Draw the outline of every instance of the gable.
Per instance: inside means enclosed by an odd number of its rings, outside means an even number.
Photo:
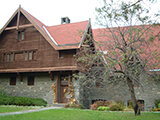
[[[31,22],[20,12],[19,25],[31,24]],[[17,13],[10,22],[7,26],[8,27],[12,27],[17,26],[17,19],[18,13]]]
[[[25,10],[23,8],[19,7],[4,26],[1,30],[0,33],[0,34],[6,30],[18,29],[34,26],[46,40],[55,50],[75,49],[76,49],[80,48],[81,44],[81,43],[85,37],[86,34],[85,34],[88,30],[90,26],[90,21],[86,21],[77,23],[72,23],[63,25],[55,26],[47,26],[41,22]],[[82,31],[83,31],[82,35],[80,35]]]

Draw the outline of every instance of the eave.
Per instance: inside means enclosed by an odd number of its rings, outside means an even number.
[[[61,67],[51,67],[37,68],[25,68],[11,69],[2,69],[1,68],[0,73],[13,73],[28,72],[43,72],[58,71],[74,71],[78,70],[77,66],[63,66]]]

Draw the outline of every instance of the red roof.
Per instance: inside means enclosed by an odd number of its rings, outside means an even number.
[[[56,42],[59,45],[71,45],[80,44],[81,41],[83,36],[82,36],[87,26],[88,22],[89,21],[83,21],[85,22],[81,22],[73,23],[65,24],[54,26],[47,26],[47,29],[52,37]]]
[[[68,46],[73,45],[79,45],[82,39],[84,31],[85,31],[89,22],[88,20],[86,21],[74,23],[63,24],[61,25],[51,26],[47,26],[33,16],[25,10],[24,10],[32,19],[41,29],[46,34],[50,37],[50,39],[59,46],[64,45]]]
[[[143,52],[141,55],[143,60],[147,60],[149,65],[149,68],[147,69],[160,69],[160,38],[160,25],[153,25],[150,29],[150,31],[145,33],[142,38],[145,38],[143,39],[148,40],[150,35],[156,36],[156,39],[153,41],[147,42],[150,44],[145,44],[139,43],[139,45],[143,44],[141,45],[143,46],[139,46],[142,48]],[[97,49],[104,51],[108,51],[108,55],[111,50],[112,52],[112,44],[114,44],[114,40],[112,34],[109,30],[109,29],[103,28],[101,29],[94,29],[93,31],[93,35],[94,39],[97,43],[96,45]],[[150,26],[148,25],[144,25],[146,26],[136,26],[122,27],[119,29],[124,30],[125,30],[131,27],[139,28],[143,27],[146,28]],[[121,37],[118,28],[111,28],[114,32],[116,37],[120,38]],[[120,57],[117,53],[117,58]],[[127,33],[126,36],[128,36]],[[129,44],[129,41],[128,42]]]

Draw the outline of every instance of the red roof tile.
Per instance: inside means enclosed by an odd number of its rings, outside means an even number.
[[[24,10],[31,18],[40,28],[52,41],[53,42],[58,46],[65,46],[63,45],[67,46],[74,45],[79,45],[82,39],[83,35],[83,34],[85,31],[89,22],[88,20],[86,21],[74,23],[63,24],[61,25],[51,26],[47,26],[33,16],[25,10]]]
[[[81,22],[73,23],[65,24],[54,26],[47,26],[47,29],[52,37],[57,43],[59,45],[70,45],[79,44],[81,42],[82,38],[82,36],[87,26],[88,22],[89,21],[83,21],[85,22]]]
[[[140,47],[143,49],[143,54],[141,54],[141,55],[144,60],[148,60],[148,64],[150,64],[149,67],[149,69],[160,69],[160,39],[159,41],[160,35],[160,25],[154,25],[154,26],[150,28],[150,33],[149,33],[146,32],[143,37],[144,38],[146,39],[144,40],[148,40],[149,38],[148,34],[150,35],[151,34],[154,36],[156,36],[156,39],[154,41],[150,42],[149,43],[148,45],[144,45]],[[110,31],[109,30],[109,29],[94,29],[93,31],[93,35],[94,39],[97,43],[96,45],[97,49],[99,49],[103,51],[108,51],[108,52],[112,50],[110,48],[114,42],[113,37]],[[113,30],[114,30],[117,37],[120,37],[118,30],[118,28],[110,28]],[[124,28],[124,30],[130,27],[122,27],[119,29],[123,30]],[[143,26],[132,26],[133,27],[139,28]],[[143,27],[146,27],[147,29],[148,25],[147,25],[145,26]],[[154,58],[154,56],[157,56],[157,58]]]

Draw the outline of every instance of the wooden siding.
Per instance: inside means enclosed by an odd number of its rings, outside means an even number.
[[[15,29],[13,30],[4,31],[0,36],[0,69],[8,69],[27,68],[35,68],[52,67],[71,66],[75,66],[75,62],[72,54],[67,54],[69,55],[64,56],[64,58],[59,58],[59,51],[56,51],[44,38],[34,27],[30,27],[20,30],[24,31],[24,40],[19,40],[17,39],[18,33]],[[27,51],[34,51],[34,55],[33,60],[25,60],[25,52],[29,52]],[[29,22],[25,17],[21,15],[20,20],[20,25],[26,24],[30,23]],[[12,61],[7,62],[6,54],[14,54],[14,60]],[[16,20],[13,20],[12,23],[9,24],[9,26],[13,26],[16,25]]]

